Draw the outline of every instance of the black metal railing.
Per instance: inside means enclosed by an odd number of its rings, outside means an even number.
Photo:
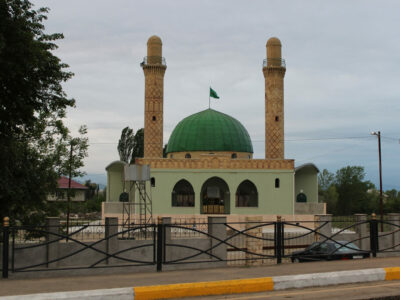
[[[122,267],[155,266],[157,271],[162,271],[164,266],[191,264],[197,267],[212,264],[224,266],[267,264],[278,264],[293,261],[295,251],[313,246],[318,247],[329,243],[335,247],[318,257],[305,251],[300,260],[307,261],[326,259],[333,259],[342,252],[357,251],[363,257],[376,257],[380,252],[389,255],[394,252],[400,252],[400,217],[394,219],[386,218],[382,221],[374,217],[368,218],[350,218],[318,219],[314,221],[286,221],[279,217],[276,221],[227,222],[225,217],[210,217],[207,222],[203,219],[179,220],[172,222],[170,218],[165,218],[156,224],[133,225],[128,228],[118,224],[116,219],[112,220],[106,219],[106,224],[94,224],[77,225],[67,234],[63,225],[52,226],[48,224],[41,226],[9,226],[5,221],[0,229],[0,241],[2,245],[2,276],[7,279],[9,271],[16,272]],[[380,222],[389,230],[385,232],[378,232]]]
[[[141,66],[150,65],[161,65],[166,66],[166,61],[164,57],[158,56],[146,56],[145,58],[144,56],[142,63],[141,61]]]
[[[284,59],[276,58],[268,58],[263,60],[263,67],[271,66],[276,67],[281,67],[286,68],[286,64]]]

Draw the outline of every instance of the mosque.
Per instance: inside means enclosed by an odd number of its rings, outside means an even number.
[[[186,117],[177,124],[170,137],[166,148],[167,158],[163,157],[163,102],[164,76],[167,68],[165,60],[162,56],[162,41],[158,36],[151,36],[147,43],[147,55],[141,65],[144,71],[145,87],[144,157],[135,159],[135,168],[149,166],[148,180],[141,185],[129,183],[126,175],[127,164],[120,161],[113,162],[106,167],[107,175],[107,188],[106,201],[103,205],[103,216],[121,216],[127,203],[139,203],[141,198],[151,206],[149,211],[154,219],[158,216],[189,217],[213,215],[239,216],[258,215],[283,215],[287,216],[324,214],[326,210],[324,204],[318,202],[318,168],[312,163],[296,167],[293,159],[286,159],[284,155],[284,80],[286,66],[281,54],[281,41],[274,37],[268,40],[266,46],[266,58],[263,62],[262,72],[265,79],[265,159],[253,159],[253,146],[247,130],[239,121],[228,115],[210,108]],[[132,208],[132,213],[136,215],[140,213],[138,208]],[[126,195],[125,199],[121,199],[122,193]]]

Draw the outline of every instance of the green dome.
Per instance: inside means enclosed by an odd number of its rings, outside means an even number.
[[[208,109],[189,116],[182,120],[175,128],[170,137],[166,152],[168,153],[175,152],[198,151],[221,151],[244,152],[253,153],[253,147],[248,133],[244,126],[237,120],[225,114],[211,109]]]

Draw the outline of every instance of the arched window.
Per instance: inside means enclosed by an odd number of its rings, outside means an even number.
[[[186,153],[185,156],[185,158],[189,158],[190,159],[191,158],[191,154],[190,153]]]
[[[307,202],[307,196],[302,192],[298,194],[296,198],[296,202],[304,203]]]
[[[150,180],[151,184],[151,187],[155,187],[155,178],[153,177],[152,176]]]
[[[235,153],[234,152],[231,156],[232,159],[236,159],[237,158],[237,154]]]
[[[281,179],[277,178],[275,180],[275,188],[279,188],[280,186],[280,180]]]
[[[239,186],[236,192],[236,207],[258,207],[258,194],[256,186],[250,181],[248,180],[244,180]]]
[[[194,207],[194,202],[195,196],[194,191],[192,186],[187,180],[183,179],[178,182],[175,185],[172,192],[172,206],[177,207]]]

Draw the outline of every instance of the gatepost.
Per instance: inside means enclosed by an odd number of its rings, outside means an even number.
[[[393,246],[398,245],[400,244],[400,214],[396,213],[388,213],[388,222],[394,224],[390,226],[390,231],[392,231],[393,232],[392,237],[392,244]],[[397,246],[392,249],[393,250],[399,250],[399,246]]]
[[[356,242],[357,246],[358,246],[363,250],[368,251],[369,249],[368,232],[367,215],[365,214],[355,214],[356,223],[363,223],[356,226],[355,225],[355,230],[360,240]]]
[[[162,217],[163,231],[163,263],[167,262],[171,260],[172,260],[173,251],[167,251],[170,247],[165,246],[168,244],[171,244],[171,227],[168,225],[171,225],[171,217]]]
[[[246,266],[262,265],[263,261],[262,256],[257,255],[249,253],[250,252],[254,253],[263,254],[262,226],[256,227],[262,223],[262,219],[258,216],[254,216],[250,217],[246,217],[246,224],[245,229],[250,229],[245,232],[248,236],[245,236],[245,242],[247,250],[245,255],[246,259]]]
[[[316,228],[320,227],[316,233],[316,240],[321,242],[329,239],[327,238],[332,236],[332,215],[330,214],[325,214],[323,215],[315,215],[316,223]]]
[[[47,268],[54,268],[58,267],[58,262],[50,262],[57,259],[59,255],[59,242],[60,238],[58,234],[59,234],[60,222],[60,218],[56,217],[47,217],[46,220],[46,232],[47,230],[46,239],[47,264]]]
[[[3,244],[2,263],[2,277],[4,278],[8,278],[9,255],[9,219],[8,217],[4,217],[3,222]]]
[[[105,229],[106,249],[106,253],[111,255],[116,253],[118,250],[118,218],[112,217],[106,217],[105,220]],[[110,257],[106,260],[107,265],[108,264],[113,264],[118,261],[118,259]]]
[[[225,266],[227,262],[226,263],[227,257],[227,246],[225,243],[221,243],[221,241],[225,241],[227,237],[226,221],[226,217],[208,217],[208,233],[211,237],[211,247],[216,247],[211,250],[212,254],[221,259],[221,262],[217,263],[218,266]],[[219,247],[215,245],[220,244]]]

